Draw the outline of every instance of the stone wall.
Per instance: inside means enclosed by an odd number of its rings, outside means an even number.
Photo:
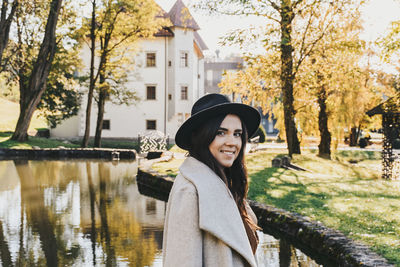
[[[107,160],[116,159],[134,160],[137,158],[135,150],[125,149],[116,149],[94,148],[77,148],[79,149],[71,148],[50,148],[48,149],[0,149],[0,160],[25,159],[31,160],[46,159],[70,159],[74,158],[95,159],[109,159]]]
[[[320,223],[314,222],[309,220],[303,216],[253,201],[248,201],[258,218],[258,225],[262,228],[264,232],[274,236],[279,239],[283,237],[291,242],[297,247],[317,261],[317,262],[326,266],[343,266],[384,267],[395,266],[388,263],[386,260],[370,250],[367,246],[354,241],[348,238],[341,232],[327,228]],[[151,196],[164,201],[168,201],[168,196],[173,184],[173,178],[159,174],[152,170],[143,170],[139,169],[137,179],[139,191],[143,191],[143,194]]]
[[[168,200],[169,193],[172,187],[173,183],[173,178],[163,175],[161,175],[151,170],[142,171],[139,167],[137,175],[137,180],[139,192],[145,195],[151,194],[151,196],[163,201],[167,202]]]

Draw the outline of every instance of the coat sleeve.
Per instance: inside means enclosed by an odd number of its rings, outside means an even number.
[[[184,266],[193,267],[202,266],[202,251],[203,247],[202,232],[199,227],[198,197],[195,187],[189,183],[178,190],[173,190],[169,198],[166,217],[165,221],[163,247],[163,267],[175,267]]]

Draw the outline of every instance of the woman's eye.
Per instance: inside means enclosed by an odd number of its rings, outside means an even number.
[[[233,136],[240,137],[242,136],[242,133],[238,132],[233,134],[235,135]]]
[[[223,131],[217,131],[217,135],[220,136],[222,136],[226,133]]]

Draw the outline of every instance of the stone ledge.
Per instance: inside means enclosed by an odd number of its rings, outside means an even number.
[[[249,203],[257,216],[259,225],[263,231],[276,237],[284,237],[309,254],[318,261],[327,266],[338,266],[348,267],[352,266],[367,267],[393,267],[386,260],[374,252],[367,246],[352,240],[340,232],[326,227],[320,223],[311,221],[301,215],[249,200]],[[173,178],[159,174],[153,170],[149,169],[145,171],[139,169],[137,176],[139,191],[143,192],[145,195],[154,194],[156,198],[164,201],[168,201],[168,196],[173,184]]]
[[[118,149],[96,148],[45,148],[43,149],[0,149],[0,160],[25,159],[31,160],[46,159],[72,159],[76,158],[83,159],[107,159],[109,160],[116,156],[115,152],[119,152],[119,159],[131,160],[135,160],[137,158],[137,154],[135,150],[127,149]]]
[[[148,193],[153,193],[157,199],[167,202],[168,200],[169,193],[172,187],[173,183],[173,178],[168,176],[159,174],[151,169],[148,169],[145,171],[139,168],[137,175],[137,181],[140,194],[141,193],[148,195]]]

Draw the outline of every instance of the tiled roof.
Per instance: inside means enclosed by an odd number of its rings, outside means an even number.
[[[194,31],[194,40],[197,44],[201,50],[208,50],[208,47],[207,46],[197,31]]]
[[[168,13],[168,17],[170,18],[171,22],[174,26],[193,29],[194,30],[199,30],[200,28],[190,13],[188,9],[182,1],[183,0],[177,0],[173,7],[171,9]]]

